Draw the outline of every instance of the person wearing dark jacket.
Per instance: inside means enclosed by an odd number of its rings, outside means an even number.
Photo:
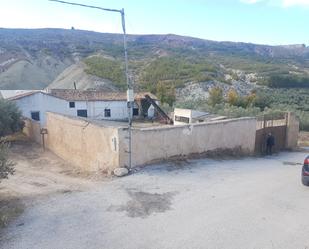
[[[267,137],[266,144],[266,154],[268,155],[272,155],[272,148],[275,144],[275,139],[273,135],[271,134],[273,133],[269,133]]]

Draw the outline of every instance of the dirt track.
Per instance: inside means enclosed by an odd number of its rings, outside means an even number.
[[[171,164],[152,166],[127,177],[104,182],[96,182],[86,179],[82,180],[60,172],[62,167],[56,163],[55,168],[47,170],[49,177],[45,178],[34,169],[43,166],[39,163],[31,169],[36,176],[29,181],[20,176],[19,184],[24,181],[25,186],[19,186],[19,191],[35,193],[37,188],[46,188],[42,184],[48,180],[47,193],[57,192],[59,194],[49,194],[47,198],[38,198],[32,206],[27,206],[24,213],[6,229],[0,247],[4,249],[53,249],[58,248],[73,249],[125,249],[177,249],[221,248],[236,249],[302,249],[309,248],[309,230],[307,217],[309,188],[302,186],[300,182],[301,165],[307,152],[293,152],[262,158],[246,158],[238,160],[195,160],[185,164]],[[77,192],[65,192],[72,188]],[[10,178],[13,182],[18,179]]]
[[[99,176],[81,175],[78,170],[64,162],[64,161],[48,151],[44,152],[40,146],[25,140],[23,141],[15,142],[12,144],[10,157],[16,164],[15,168],[16,172],[13,176],[10,176],[9,180],[3,180],[0,185],[0,215],[6,213],[0,220],[0,226],[7,222],[22,212],[23,209],[27,206],[32,205],[41,198],[45,198],[51,195],[77,191],[82,191],[91,188],[95,183]]]

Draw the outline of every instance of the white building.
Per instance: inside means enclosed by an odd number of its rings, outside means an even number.
[[[228,118],[225,116],[220,116],[213,114],[208,113],[195,110],[187,109],[175,108],[174,111],[173,119],[174,125],[180,125],[196,123],[207,122],[222,120]]]
[[[55,89],[48,92],[38,91],[29,92],[12,97],[7,99],[15,102],[18,107],[21,111],[24,117],[38,121],[44,126],[46,121],[45,116],[46,112],[53,112],[66,115],[83,117],[100,120],[115,120],[119,121],[128,119],[127,108],[127,97],[126,93],[113,93],[101,91],[87,91],[67,89]],[[158,100],[155,96],[149,93],[137,93],[135,96],[133,115],[134,118],[153,118],[155,114],[154,107],[145,99],[146,94],[156,101]]]
[[[186,109],[176,108],[174,110],[174,125],[179,125],[195,123],[200,122],[204,122],[205,117],[206,117],[210,114],[206,112],[195,111],[197,110]]]

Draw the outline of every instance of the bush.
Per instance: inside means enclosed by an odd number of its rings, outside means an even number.
[[[8,150],[9,146],[7,143],[1,142],[0,143],[0,181],[1,183],[1,179],[5,179],[9,177],[7,176],[14,173],[14,168],[13,168],[15,164],[11,161],[9,160],[8,155]]]
[[[218,104],[222,103],[224,99],[223,98],[223,92],[222,88],[218,87],[214,87],[210,89],[209,94],[208,104],[213,107]]]
[[[176,99],[176,95],[174,86],[173,85],[169,85],[163,82],[159,82],[157,85],[156,92],[156,94],[162,104],[166,103],[167,104],[170,106],[172,106]]]
[[[238,101],[239,95],[238,97],[238,93],[233,89],[230,89],[227,95],[227,103],[229,103],[231,105],[236,105]]]
[[[22,120],[21,112],[20,112],[15,104],[11,102],[1,99],[0,100],[0,138],[7,135],[20,131],[24,127],[24,123]]]

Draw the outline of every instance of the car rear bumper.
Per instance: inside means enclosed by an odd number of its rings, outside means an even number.
[[[306,176],[302,174],[302,181],[303,185],[309,186],[309,176]]]

